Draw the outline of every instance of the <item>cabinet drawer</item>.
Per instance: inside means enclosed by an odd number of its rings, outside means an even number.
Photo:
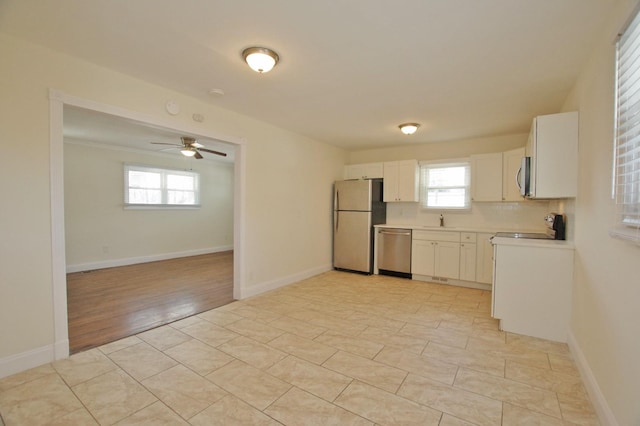
[[[444,231],[434,231],[418,230],[414,230],[412,234],[413,239],[416,240],[444,241],[456,242],[460,242],[460,232]]]
[[[476,241],[476,233],[470,232],[461,232],[461,237],[460,242],[475,243]]]

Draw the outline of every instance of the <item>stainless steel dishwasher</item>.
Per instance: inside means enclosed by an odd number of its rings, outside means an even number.
[[[378,250],[377,257],[379,274],[388,275],[406,278],[411,278],[411,257],[412,235],[411,229],[386,228],[378,228]]]

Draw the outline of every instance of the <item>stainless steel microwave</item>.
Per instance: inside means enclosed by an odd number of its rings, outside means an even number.
[[[518,179],[517,179],[520,192],[523,197],[531,196],[531,157],[523,157],[521,161],[521,166],[518,172]]]

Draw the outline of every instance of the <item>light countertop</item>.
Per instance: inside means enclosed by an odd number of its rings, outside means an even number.
[[[571,250],[576,249],[572,241],[559,240],[537,239],[518,238],[492,237],[492,244],[498,245],[522,246],[561,249]]]
[[[402,224],[381,224],[373,226],[377,228],[406,229],[416,230],[435,231],[466,232],[483,233],[494,234],[498,232],[506,232],[545,233],[545,229],[531,229],[495,228],[460,227],[412,225]],[[552,248],[573,250],[575,247],[572,241],[541,239],[513,238],[502,237],[493,237],[491,242],[495,245],[503,245]]]
[[[442,227],[436,226],[414,225],[400,224],[381,224],[379,225],[374,225],[375,228],[407,229],[417,230],[436,231],[470,232],[481,233],[513,232],[521,232],[544,233],[545,229],[515,229],[506,227],[504,228],[491,228],[469,227],[458,227],[446,226]]]

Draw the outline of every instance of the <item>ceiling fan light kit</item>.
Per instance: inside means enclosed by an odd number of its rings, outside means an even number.
[[[402,133],[406,135],[411,135],[415,133],[420,126],[420,124],[416,123],[403,123],[398,126]]]
[[[255,71],[262,74],[268,72],[276,65],[279,60],[279,57],[277,53],[270,49],[265,47],[249,47],[242,52],[242,55],[247,64]]]
[[[183,155],[187,157],[191,157],[195,156],[196,152],[195,148],[189,147],[191,148],[184,148],[179,151],[183,154]]]
[[[151,142],[152,144],[161,145],[168,145],[173,146],[179,149],[182,155],[189,157],[194,157],[197,159],[202,159],[203,157],[200,153],[200,151],[206,152],[225,157],[228,155],[223,152],[211,150],[206,148],[201,144],[197,142],[194,137],[180,137],[182,144],[175,144],[160,142]]]

